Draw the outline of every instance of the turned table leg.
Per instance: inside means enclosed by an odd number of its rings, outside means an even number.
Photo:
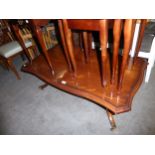
[[[47,83],[45,83],[41,85],[40,84],[39,89],[43,90],[45,88],[50,84]]]
[[[106,110],[109,121],[111,126],[111,130],[115,129],[116,128],[116,124],[112,113],[108,110]]]

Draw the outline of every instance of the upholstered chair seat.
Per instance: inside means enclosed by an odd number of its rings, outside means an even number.
[[[12,41],[8,43],[1,46],[0,49],[0,55],[6,58],[8,58],[22,51],[23,50],[20,44],[16,41]],[[25,46],[28,48],[32,46],[32,42],[30,40],[26,40],[28,41],[25,41]]]

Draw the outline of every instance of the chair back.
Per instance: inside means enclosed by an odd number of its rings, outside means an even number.
[[[9,42],[14,40],[14,37],[6,20],[0,20],[0,45],[2,45]]]
[[[11,23],[12,30],[13,30],[16,37],[19,43],[23,49],[23,50],[25,53],[29,61],[31,62],[33,58],[29,50],[26,46],[26,41],[30,41],[33,47],[34,42],[33,44],[32,34],[31,34],[29,26],[25,23],[24,22],[21,26],[19,23],[15,22],[16,23]]]

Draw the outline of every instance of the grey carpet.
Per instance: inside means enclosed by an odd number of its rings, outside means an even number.
[[[110,127],[105,110],[99,106],[85,99],[71,95],[50,86],[46,88],[43,91],[38,89],[38,85],[44,83],[34,76],[26,73],[21,72],[20,69],[22,63],[20,57],[15,60],[15,64],[19,71],[22,78],[21,80],[17,80],[12,72],[0,68],[0,134],[96,134],[155,134],[155,68],[153,69],[150,80],[148,84],[143,83],[140,89],[134,98],[133,103],[132,111],[125,113],[117,115],[115,117],[117,124],[117,129],[113,131],[110,130]]]

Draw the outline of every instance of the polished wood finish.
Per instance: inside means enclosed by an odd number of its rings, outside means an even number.
[[[112,64],[113,62],[112,67],[112,74],[111,83],[114,84],[116,83],[117,85],[117,79],[116,81],[117,77],[116,78],[117,74],[118,60],[119,51],[120,39],[121,35],[122,25],[123,24],[121,19],[117,19],[116,21],[115,19],[114,26],[113,34],[114,38],[113,53],[113,57]]]
[[[16,69],[13,63],[12,64],[12,59],[7,59],[8,68],[12,70],[12,73],[13,71],[19,81],[21,78]]]
[[[147,19],[145,19],[141,20],[141,21],[139,33],[139,35],[136,48],[135,51],[135,60],[138,56],[138,54],[140,50],[142,41],[143,39],[145,28],[147,24]]]
[[[16,68],[13,63],[14,58],[23,53],[21,52],[19,52],[19,53],[8,58],[6,58],[2,56],[0,56],[0,59],[5,67],[9,70],[10,69],[15,75],[18,80],[22,79],[21,78],[19,74],[16,69]]]
[[[14,58],[23,53],[21,52],[19,52],[19,53],[12,56],[8,58],[6,58],[2,56],[0,56],[0,61],[2,64],[3,66],[4,64],[4,68],[5,67],[9,70],[10,69],[15,75],[18,80],[20,80],[21,79],[19,74],[16,69],[16,68],[13,63]]]
[[[26,25],[23,25],[22,27],[17,23],[11,23],[10,21],[10,26],[9,24],[6,28],[5,26],[6,36],[7,34],[10,39],[7,43],[5,42],[6,45],[8,42],[15,41],[15,36],[16,38],[16,39],[19,43],[21,46],[23,50],[18,52],[18,53],[11,56],[7,58],[6,58],[2,56],[0,56],[1,61],[3,62],[5,66],[13,72],[16,76],[19,81],[21,79],[19,74],[16,69],[16,68],[13,63],[14,58],[20,55],[25,54],[30,62],[32,62],[31,56],[28,50],[28,49],[32,49],[31,48],[35,50],[36,52],[36,46],[35,48],[33,44],[31,44],[33,45],[28,48],[26,48],[25,45],[24,41],[28,39],[26,38],[29,37],[25,34],[22,34],[21,31]],[[13,34],[12,32],[14,32],[14,36]],[[9,25],[9,29],[8,27]]]
[[[33,20],[29,20],[30,24],[32,24],[33,28],[38,27],[36,26],[41,27],[47,25],[48,25],[49,21],[49,19],[31,19]]]
[[[88,99],[106,108],[109,120],[113,129],[116,127],[114,120],[113,115],[131,110],[132,99],[140,86],[143,80],[145,69],[147,64],[145,60],[138,58],[136,59],[134,64],[132,64],[132,58],[130,58],[129,54],[133,37],[135,25],[136,20],[132,19],[120,20],[122,19],[112,20],[103,19],[99,20],[74,20],[72,19],[68,20],[64,19],[59,22],[59,26],[63,45],[64,47],[65,55],[64,57],[63,52],[59,45],[48,52],[48,56],[52,63],[55,72],[55,76],[50,76],[50,69],[47,64],[45,59],[43,59],[43,56],[39,56],[33,63],[33,65],[29,65],[25,67],[23,67],[23,71],[28,72],[35,75],[50,85],[68,92]],[[99,33],[101,49],[100,57],[98,57],[99,53],[95,50],[90,51],[90,31],[98,31]],[[83,31],[82,33],[84,41],[84,51],[82,51],[80,47],[73,46],[72,35],[72,30],[79,30]],[[112,62],[111,62],[109,49],[107,49],[108,37],[108,30],[113,28],[113,36],[114,40],[113,45]],[[120,39],[122,31],[124,36],[124,44],[123,53],[122,57],[119,53]],[[72,69],[71,72],[68,68],[69,64]],[[69,59],[65,59],[66,56]]]
[[[54,69],[51,61],[49,57],[48,50],[45,45],[43,38],[43,35],[41,30],[41,26],[45,25],[43,24],[48,24],[48,21],[46,20],[30,20],[30,24],[32,25],[34,33],[35,34],[37,38],[39,43],[40,43],[42,50],[43,53],[47,61],[49,66],[51,69],[51,71],[49,71],[53,74],[51,75],[54,75]]]
[[[84,38],[85,59],[88,61],[88,46],[87,42],[88,38],[87,35],[86,30],[99,31],[100,36],[101,52],[101,69],[102,81],[102,85],[105,87],[107,84],[107,74],[106,65],[108,65],[109,61],[109,57],[107,49],[108,37],[108,29],[112,28],[114,23],[114,40],[115,38],[114,47],[114,51],[112,69],[112,79],[111,77],[112,84],[116,81],[117,81],[115,77],[118,57],[117,58],[119,48],[119,44],[121,32],[121,28],[123,20],[75,20],[72,19],[68,20],[63,20],[65,29],[66,37],[66,42],[68,46],[69,50],[68,50],[72,58],[71,60],[74,65],[75,63],[75,67],[76,67],[76,63],[74,58],[73,55],[73,45],[70,35],[71,37],[71,30],[84,30],[83,34]],[[120,71],[120,75],[118,78],[119,82],[118,83],[118,87],[119,91],[121,89],[127,62],[128,60],[130,50],[133,38],[134,30],[136,22],[136,20],[130,19],[126,19],[123,24],[124,28],[124,42],[123,57]],[[118,21],[118,25],[117,27],[117,23]]]
[[[88,33],[86,31],[81,34],[83,34],[84,46],[84,52],[86,64],[88,62],[89,58],[89,49],[90,51],[89,46],[88,37]]]
[[[88,40],[88,54],[90,57],[90,53],[92,52],[92,41],[93,43],[92,37],[93,37],[91,32],[87,32]]]
[[[61,41],[64,49],[66,60],[68,64],[69,68],[69,71],[73,71],[72,65],[70,60],[70,56],[69,56],[67,47],[64,34],[63,25],[62,20],[58,20],[59,29],[61,37]]]
[[[101,51],[102,71],[101,71],[102,73],[102,85],[105,86],[107,85],[107,72],[106,68],[108,61],[109,58],[108,57],[107,45],[108,41],[108,20],[100,20],[100,35]]]
[[[128,59],[131,46],[131,44],[133,37],[133,31],[132,33],[133,29],[135,23],[134,20],[130,19],[131,20],[125,20],[124,29],[124,46],[123,55],[121,67],[120,74],[118,89],[120,90],[122,86],[124,75],[126,67],[126,66]]]
[[[14,40],[14,37],[10,30],[10,28],[7,21],[5,20],[0,20],[1,27],[0,28],[0,45],[4,45]],[[16,55],[13,56],[8,58],[6,58],[2,56],[0,56],[0,63],[9,70],[9,69],[14,73],[18,80],[19,78],[20,80],[20,77],[13,63],[13,61],[14,57],[18,56]]]
[[[116,128],[116,124],[112,113],[108,110],[106,110],[109,121],[111,126],[111,130],[114,130]]]
[[[0,46],[9,42],[15,40],[13,33],[12,33],[9,25],[7,20],[3,19],[3,21],[1,18],[0,23]]]
[[[31,56],[28,50],[28,48],[26,48],[24,41],[22,38],[19,27],[19,25],[15,24],[13,24],[12,27],[14,31],[19,43],[23,49],[23,50],[25,53],[29,61],[32,62]]]
[[[79,19],[75,20],[71,19],[68,19],[68,27],[71,29],[75,29],[75,30],[79,29],[80,30],[84,30],[89,31],[87,30],[92,31],[99,31],[100,29],[100,24],[98,19],[94,20],[96,19]],[[113,26],[113,20],[109,20],[109,27],[112,28]]]
[[[70,55],[72,65],[73,69],[74,75],[76,75],[77,68],[75,58],[75,56],[73,52],[75,52],[73,50],[72,35],[71,30],[69,28],[67,20],[63,20],[62,23],[63,21],[64,32],[66,39],[66,43],[69,55]]]
[[[90,59],[89,63],[85,64],[85,60],[82,59],[84,55],[80,48],[75,48],[74,53],[75,51],[75,57],[77,64],[78,69],[77,72],[77,77],[68,71],[68,66],[64,57],[62,49],[58,46],[54,47],[49,53],[50,58],[52,59],[53,65],[55,69],[55,76],[51,77],[50,70],[46,61],[41,54],[37,59],[34,60],[32,65],[28,64],[27,66],[22,68],[23,71],[28,72],[35,75],[47,83],[51,85],[60,89],[68,92],[88,99],[97,103],[102,106],[106,108],[115,114],[127,111],[129,111],[131,108],[132,99],[140,86],[142,82],[145,69],[146,65],[146,61],[140,58],[137,58],[136,63],[131,70],[126,69],[125,73],[123,85],[120,94],[117,94],[117,89],[112,87],[114,86],[110,84],[110,81],[108,81],[108,85],[104,88],[101,84],[100,72],[100,68],[98,64],[98,59],[95,51],[91,52]],[[107,70],[109,70],[109,66],[107,64]],[[110,73],[106,76],[110,77]],[[121,59],[121,57],[118,58]]]

